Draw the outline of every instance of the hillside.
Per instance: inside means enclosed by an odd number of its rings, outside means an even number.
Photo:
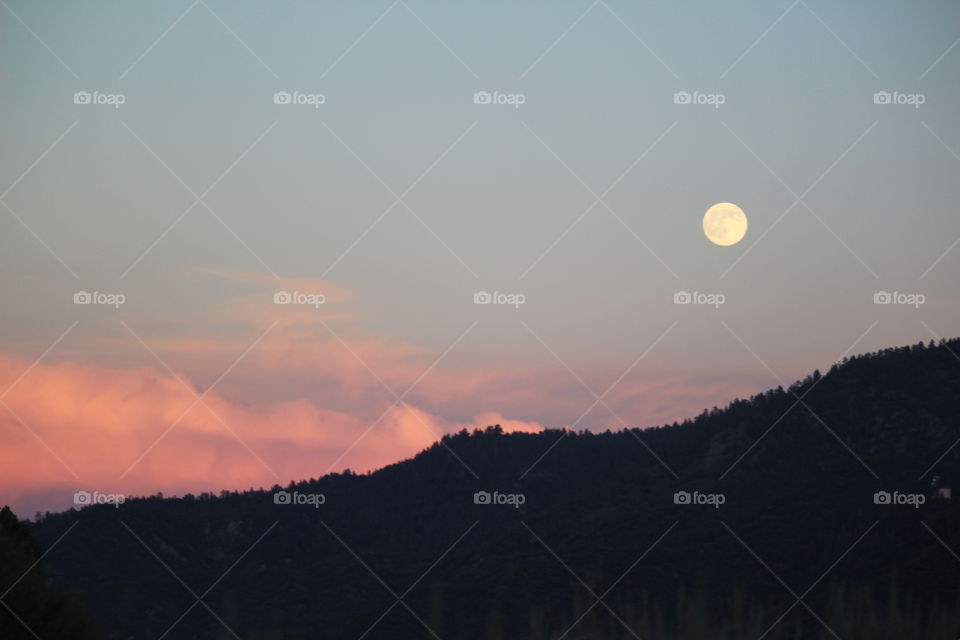
[[[756,637],[773,625],[766,638],[831,637],[827,625],[843,638],[926,637],[960,628],[956,598],[960,575],[960,499],[935,499],[931,478],[960,489],[960,357],[960,339],[857,356],[784,389],[775,389],[681,423],[652,429],[599,433],[546,432],[505,434],[497,427],[452,435],[410,459],[362,476],[347,472],[284,486],[294,504],[277,504],[274,489],[176,498],[152,497],[45,516],[30,528],[45,549],[77,523],[44,560],[52,578],[79,593],[108,638],[351,638],[553,638],[700,637]],[[504,504],[475,504],[475,493],[486,492]],[[875,493],[888,492],[894,504],[876,504]],[[669,631],[676,616],[685,627]]]

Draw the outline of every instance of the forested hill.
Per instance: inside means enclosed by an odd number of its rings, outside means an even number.
[[[844,638],[957,637],[960,563],[960,410],[960,340],[890,349],[845,360],[826,372],[666,427],[602,433],[547,432],[506,434],[497,427],[451,435],[410,459],[368,474],[337,473],[280,488],[175,498],[147,498],[45,516],[30,528],[45,549],[77,523],[43,560],[51,578],[77,592],[109,638],[244,638],[559,638],[667,638],[755,638],[773,625],[766,638],[833,637],[827,626]],[[936,498],[935,475],[941,488],[955,487],[956,499]]]

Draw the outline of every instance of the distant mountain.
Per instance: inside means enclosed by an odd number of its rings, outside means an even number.
[[[80,593],[109,638],[351,638],[712,638],[870,638],[956,638],[960,623],[960,498],[937,497],[960,484],[960,339],[886,350],[844,360],[829,371],[669,426],[594,434],[563,431],[504,434],[499,427],[449,436],[413,458],[365,475],[343,472],[274,489],[172,498],[154,497],[48,515],[30,527],[45,549],[76,524],[44,559],[51,577]]]

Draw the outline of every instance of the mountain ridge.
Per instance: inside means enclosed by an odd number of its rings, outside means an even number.
[[[895,587],[923,601],[939,602],[953,595],[948,585],[960,583],[960,564],[949,554],[960,547],[960,520],[954,501],[933,499],[930,478],[960,479],[958,407],[960,403],[960,339],[886,349],[845,359],[821,375],[818,370],[784,390],[781,386],[672,425],[598,433],[557,430],[507,434],[497,427],[448,435],[413,457],[365,474],[344,472],[260,490],[168,498],[149,497],[44,516],[30,528],[46,548],[74,522],[80,523],[45,559],[57,579],[81,592],[94,612],[113,616],[108,638],[158,636],[194,598],[181,584],[215,586],[211,598],[245,637],[316,637],[312,613],[323,617],[330,637],[357,636],[386,608],[395,605],[367,637],[417,637],[431,634],[394,599],[412,585],[409,605],[458,637],[473,637],[466,630],[520,629],[538,619],[543,637],[555,637],[613,583],[621,611],[632,610],[649,597],[675,609],[681,594],[697,591],[714,603],[751,584],[746,599],[770,608],[808,589],[827,606],[835,583],[880,590]],[[192,610],[169,637],[223,630],[210,612]],[[276,504],[274,496],[280,491],[324,495],[324,504]],[[475,504],[475,493],[523,494],[523,504]],[[923,505],[875,504],[876,493],[925,496]],[[676,502],[683,491],[692,496],[723,496],[723,504]],[[782,627],[812,621],[795,611]],[[601,624],[598,608],[582,624]]]

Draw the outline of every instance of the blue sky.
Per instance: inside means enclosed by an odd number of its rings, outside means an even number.
[[[383,388],[418,386],[407,398],[439,433],[490,414],[529,425],[597,428],[657,425],[827,367],[844,354],[957,334],[960,136],[957,120],[960,8],[954,3],[833,3],[419,2],[6,2],[0,14],[0,280],[2,347],[8,382],[26,390],[46,366],[75,364],[119,372],[151,368],[202,389],[215,384],[228,406],[257,408],[301,401],[370,423],[393,398]],[[281,317],[272,355],[252,356],[215,382],[274,322],[272,294],[295,286],[328,296],[314,316]],[[736,202],[750,218],[748,236],[731,248],[710,245],[699,228],[704,211],[715,202]],[[123,307],[74,305],[74,292],[123,292]],[[478,290],[523,294],[521,307],[473,304]],[[721,307],[673,304],[678,291],[721,293]],[[878,291],[923,295],[921,305],[873,303]],[[323,95],[322,104],[274,104],[275,92]],[[122,96],[123,105],[74,103],[75,92]],[[522,96],[522,104],[475,104],[475,92]],[[314,353],[315,358],[286,367],[277,354]],[[356,464],[381,463],[393,454],[379,452]],[[333,361],[326,350],[343,346],[348,358]],[[682,91],[707,104],[676,104]],[[612,385],[607,409],[594,398]]]

